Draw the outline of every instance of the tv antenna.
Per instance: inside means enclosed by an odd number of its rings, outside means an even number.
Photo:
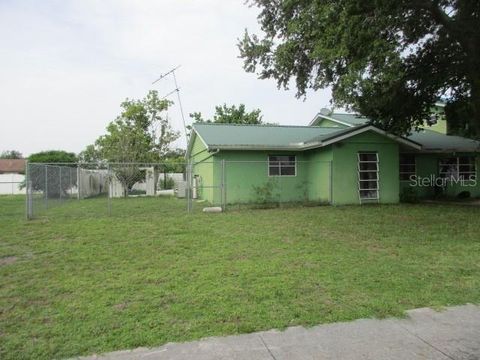
[[[182,119],[184,128],[184,130],[187,142],[188,142],[188,135],[184,113],[180,95],[180,89],[178,85],[175,73],[175,71],[179,69],[181,65],[178,65],[178,66],[163,74],[158,78],[154,81],[153,80],[152,85],[158,82],[166,77],[170,75],[172,75],[174,81],[175,89],[170,92],[163,97],[162,99],[164,99],[168,97],[174,93],[176,93],[180,109]]]

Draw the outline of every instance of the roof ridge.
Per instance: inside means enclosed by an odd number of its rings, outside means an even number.
[[[333,112],[329,115],[326,116],[337,115],[351,115],[351,116],[367,118],[367,117],[361,114],[355,113],[338,112]]]
[[[327,128],[337,129],[337,127],[312,126],[306,125],[292,125],[270,124],[249,124],[227,123],[194,123],[191,125],[196,126],[196,125],[219,126],[228,126],[249,127],[274,127],[279,128],[277,127],[292,128]]]

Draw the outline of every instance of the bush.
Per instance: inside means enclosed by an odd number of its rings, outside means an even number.
[[[165,180],[164,175],[160,175],[162,176],[160,183],[160,188],[161,190],[165,190],[174,189],[175,185],[174,179],[170,176],[167,175],[166,179]]]
[[[418,195],[417,193],[413,188],[409,187],[408,188],[404,188],[400,194],[400,202],[405,203],[417,203],[418,201]]]
[[[471,198],[471,193],[468,191],[463,191],[459,193],[458,193],[456,197],[459,199],[467,199]]]
[[[262,208],[269,208],[273,207],[278,206],[278,202],[275,202],[274,193],[277,186],[276,182],[272,180],[268,180],[264,185],[260,186],[253,186],[253,189],[256,195],[256,203]]]

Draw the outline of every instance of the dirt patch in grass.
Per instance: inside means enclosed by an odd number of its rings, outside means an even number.
[[[14,263],[18,260],[18,257],[14,256],[9,256],[1,258],[0,259],[0,266],[10,265]]]

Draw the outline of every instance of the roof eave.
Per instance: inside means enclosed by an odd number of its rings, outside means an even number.
[[[258,145],[218,145],[210,144],[209,147],[213,150],[243,150],[252,151],[261,150],[284,151],[300,151],[304,150],[303,146],[296,145],[286,146],[274,146],[266,145],[262,146]]]
[[[474,149],[468,148],[470,149],[464,148],[423,148],[421,152],[424,153],[480,153],[480,148]]]

